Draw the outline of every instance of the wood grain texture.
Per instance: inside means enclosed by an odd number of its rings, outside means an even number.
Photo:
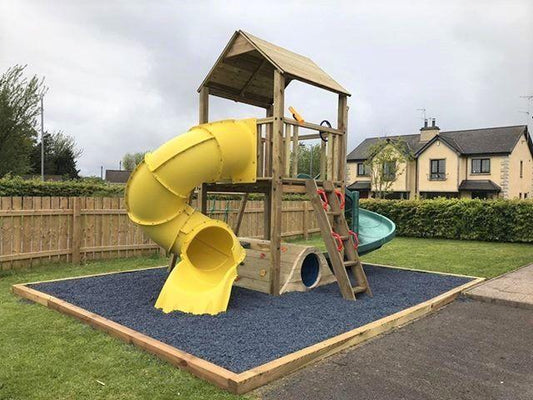
[[[148,352],[153,354],[179,368],[189,371],[195,375],[212,383],[226,390],[230,390],[230,380],[236,381],[237,374],[197,357],[168,345],[115,322],[54,297],[35,290],[23,285],[15,285],[11,288],[13,293],[19,296],[46,306],[62,313],[76,318],[88,324],[94,328],[105,332],[123,341],[134,345]]]
[[[283,138],[284,100],[285,78],[278,70],[274,70],[274,94],[273,116],[272,165],[272,182],[270,196],[270,218],[271,268],[271,293],[275,295],[279,295],[280,289],[280,254],[282,215],[282,204],[283,184],[282,180],[283,172]]]
[[[141,228],[131,223],[126,213],[124,198],[61,198],[39,197],[20,198],[0,197],[0,269],[8,270],[36,265],[43,262],[62,261],[84,262],[98,259],[137,256],[152,254],[158,251],[159,247],[144,234]],[[210,213],[213,203],[206,200],[206,208],[212,218],[225,220],[243,236],[268,239],[270,232],[270,216],[271,207],[267,197],[266,201],[248,201],[244,203],[234,200],[219,200],[213,213]],[[283,239],[318,232],[318,226],[312,211],[304,211],[304,202],[300,201],[282,202],[280,210],[282,223],[280,235]],[[291,186],[286,181],[282,187]],[[18,208],[13,210],[13,201]]]

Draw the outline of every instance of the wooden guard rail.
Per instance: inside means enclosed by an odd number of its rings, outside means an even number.
[[[343,142],[345,138],[344,132],[340,130],[306,122],[301,123],[293,119],[284,118],[284,127],[282,153],[282,178],[295,178],[299,172],[308,172],[306,171],[298,171],[298,155],[301,142],[309,140],[320,140],[320,178],[340,182],[344,177],[344,163],[339,161],[343,159]],[[272,177],[272,160],[274,156],[272,152],[273,143],[272,138],[273,117],[257,119],[257,174],[258,178]],[[320,131],[328,142],[321,140]],[[309,130],[315,133],[304,133]]]

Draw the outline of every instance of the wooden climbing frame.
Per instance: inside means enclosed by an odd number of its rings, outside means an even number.
[[[242,193],[262,193],[265,199],[264,226],[263,238],[270,242],[270,294],[279,295],[281,288],[280,270],[281,256],[282,198],[285,193],[306,193],[305,179],[298,179],[298,161],[299,144],[309,140],[321,139],[320,167],[321,175],[316,184],[321,187],[323,180],[328,180],[339,190],[344,190],[348,111],[347,99],[350,93],[308,58],[282,48],[242,31],[237,30],[198,89],[200,97],[199,106],[199,123],[209,123],[209,96],[215,96],[265,109],[265,117],[257,119],[257,182],[244,184],[222,183],[203,184],[198,193],[198,207],[204,214],[207,210],[207,192]],[[336,127],[324,126],[306,121],[298,121],[285,115],[289,106],[285,103],[285,89],[294,80],[338,94],[338,110]],[[298,107],[304,115],[305,103]]]

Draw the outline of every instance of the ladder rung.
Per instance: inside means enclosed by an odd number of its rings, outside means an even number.
[[[350,260],[348,261],[344,261],[344,265],[347,267],[355,266],[359,264],[359,262],[358,261],[354,261]]]
[[[333,215],[337,216],[342,214],[342,212],[340,211],[327,211],[326,213],[329,215]]]
[[[368,289],[366,287],[362,286],[357,286],[353,288],[354,295],[355,294],[364,292]]]
[[[361,262],[355,253],[356,260],[351,259],[343,261],[344,254],[353,255],[350,247],[347,252],[342,252],[342,247],[350,246],[350,236],[344,215],[344,210],[340,208],[339,201],[343,200],[339,197],[332,182],[326,180],[320,191],[315,180],[306,180],[306,191],[311,200],[313,207],[323,239],[330,251],[332,268],[342,294],[344,299],[354,300],[356,294],[363,292],[371,293]],[[348,274],[347,267],[352,267],[358,270],[353,274],[356,282],[352,283]],[[330,207],[326,209],[323,208],[327,198]],[[341,248],[341,252],[337,251],[339,245]],[[333,215],[336,218],[328,218]],[[337,234],[341,231],[342,235]]]

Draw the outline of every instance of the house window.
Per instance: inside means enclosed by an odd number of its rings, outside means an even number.
[[[393,181],[396,177],[396,163],[393,161],[389,162],[384,162],[383,165],[383,178],[386,180]]]
[[[477,199],[486,200],[490,198],[490,196],[488,192],[484,192],[480,191],[482,192],[472,192],[472,196],[471,194],[472,199]]]
[[[479,159],[472,159],[471,172],[473,174],[479,174],[490,173],[490,158],[481,158]]]
[[[521,159],[520,164],[520,178],[523,178],[523,162]]]
[[[446,177],[445,159],[433,159],[435,160],[430,160],[430,180],[444,180]]]
[[[369,175],[367,166],[363,163],[357,163],[357,175],[360,176],[367,176]]]

